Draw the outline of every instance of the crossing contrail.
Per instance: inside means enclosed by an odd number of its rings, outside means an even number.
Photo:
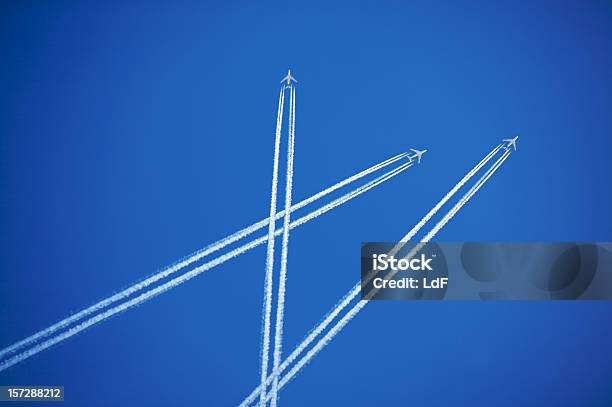
[[[506,151],[487,171],[435,226],[405,258],[409,260],[447,224],[452,218],[487,181],[510,155],[510,151]],[[369,301],[369,299],[362,299],[340,320],[332,327],[324,337],[320,339],[314,347],[308,351],[306,355],[300,359],[296,365],[280,380],[279,387],[279,391],[285,385],[315,356],[343,329],[346,325]],[[392,277],[397,271],[392,270],[384,277],[387,279]],[[374,292],[371,292],[367,297],[372,298]]]
[[[339,313],[351,303],[353,299],[359,295],[361,287],[361,282],[357,282],[353,287],[336,305],[326,316],[307,336],[281,364],[279,368],[271,374],[266,386],[270,384],[274,377],[278,377],[327,327],[339,314]],[[431,217],[435,215],[444,204],[488,162],[501,149],[501,143],[491,151],[458,182],[428,213],[422,218],[392,250],[398,252],[408,240],[414,236],[426,223]],[[259,385],[240,405],[242,407],[248,406],[253,402],[260,391]]]
[[[204,272],[246,252],[266,242],[268,236],[262,236],[227,253],[199,266],[194,269],[163,284],[149,290],[130,300],[115,306],[53,337],[35,345],[31,348],[7,359],[0,364],[0,372],[31,357],[52,346],[63,341],[92,326],[108,318],[133,307],[183,283]],[[394,177],[412,166],[412,163],[405,163],[346,194],[336,199],[322,207],[290,223],[290,229],[300,226],[343,204]],[[275,236],[280,236],[281,230],[275,231]]]
[[[295,105],[296,101],[295,88],[291,87],[290,98],[289,127],[289,131],[287,155],[287,169],[285,194],[285,204],[286,212],[283,221],[283,231],[281,257],[281,265],[279,279],[279,284],[277,298],[277,304],[275,330],[275,337],[273,357],[273,371],[278,369],[281,360],[284,311],[287,269],[289,235],[290,213],[292,194],[293,171],[295,132]],[[276,407],[278,396],[278,375],[273,379],[271,394],[271,407]],[[267,382],[264,379],[262,383]],[[263,393],[265,397],[265,390]]]
[[[55,333],[78,321],[134,294],[167,277],[203,258],[229,245],[246,237],[268,225],[269,218],[266,218],[215,242],[167,267],[145,279],[62,320],[12,345],[0,350],[0,359]],[[297,203],[291,207],[291,211],[296,211],[332,193],[341,188],[406,157],[409,153],[401,153],[382,162],[366,169],[331,186]],[[285,210],[276,213],[275,221],[284,216]]]
[[[273,167],[272,186],[270,204],[270,212],[268,224],[267,247],[264,289],[264,296],[262,316],[262,334],[261,357],[261,384],[266,382],[268,367],[270,335],[270,321],[272,301],[273,275],[274,261],[275,229],[275,225],[278,176],[279,156],[283,111],[285,86],[282,86],[280,91],[277,121],[274,150]],[[264,405],[265,395],[265,387],[260,397],[260,402]],[[285,215],[289,215],[289,209]]]

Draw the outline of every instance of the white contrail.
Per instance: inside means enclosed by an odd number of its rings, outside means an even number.
[[[475,166],[434,206],[388,253],[389,256],[395,256],[419,231],[454,195],[458,190],[462,187],[485,165],[490,161],[501,148],[501,144],[492,150]],[[365,276],[364,280],[366,284],[376,275],[376,271],[372,270],[369,274]],[[351,292],[355,296],[360,292],[360,282],[358,282]]]
[[[287,271],[289,232],[289,228],[291,211],[290,211],[292,195],[293,171],[293,167],[295,143],[295,108],[296,99],[295,88],[291,86],[290,97],[289,126],[289,132],[287,152],[287,168],[286,175],[285,204],[286,212],[284,217],[282,243],[280,272],[279,277],[279,283],[277,295],[277,304],[275,328],[275,338],[273,356],[273,370],[278,369],[281,359],[283,326]],[[272,383],[271,398],[271,407],[276,407],[278,396],[278,376],[276,376]],[[267,382],[264,379],[262,383]]]
[[[494,164],[468,192],[451,210],[425,237],[424,240],[429,241],[461,208],[484,184],[503,163],[507,159],[510,154],[510,151],[506,151]]]
[[[279,390],[292,379],[301,369],[306,364],[332,340],[343,328],[369,301],[369,299],[362,299],[340,320],[332,327],[324,337],[320,339],[314,347],[308,351],[285,376],[283,376],[279,384]],[[405,258],[410,259],[446,225],[452,218],[486,182],[508,157],[510,152],[506,151],[487,171],[477,182],[434,227],[421,241]],[[385,276],[385,278],[391,278],[397,271],[392,271]],[[370,299],[374,295],[372,291],[368,296]]]
[[[470,171],[448,192],[442,200],[441,200],[421,219],[417,225],[402,238],[400,242],[407,242],[414,237],[424,224],[428,222],[450,198],[467,182],[471,179],[474,174],[476,173],[498,152],[502,145],[501,144],[496,147],[488,154]]]
[[[163,284],[149,290],[130,300],[115,306],[43,342],[39,343],[28,350],[22,352],[0,363],[0,372],[64,340],[69,338],[91,326],[121,312],[150,299],[191,279],[202,273],[250,250],[266,242],[268,236],[262,236],[227,253],[199,266],[194,269]],[[338,198],[326,205],[290,223],[290,229],[300,226],[362,194],[397,175],[413,165],[411,163],[405,163],[358,188]],[[274,235],[279,236],[282,231],[278,230]]]
[[[266,383],[268,367],[270,336],[270,321],[272,301],[273,275],[274,261],[275,231],[275,224],[278,176],[279,156],[281,134],[285,87],[282,85],[279,99],[279,103],[275,138],[273,166],[272,186],[270,204],[270,212],[268,226],[266,261],[264,288],[264,297],[262,315],[261,369],[260,371],[261,383]],[[265,387],[260,396],[260,402],[264,405],[265,395]]]
[[[325,317],[307,336],[281,364],[278,370],[272,372],[265,386],[270,384],[274,377],[278,377],[327,327],[352,300],[359,295],[361,287],[361,283],[357,282],[353,287],[334,307]],[[400,250],[408,239],[414,236],[439,210],[466,182],[474,176],[476,172],[484,166],[501,148],[501,143],[491,151],[456,184],[408,233],[392,250],[396,253]],[[239,405],[242,407],[248,406],[255,400],[256,396],[261,391],[259,386]]]
[[[269,218],[266,218],[215,242],[173,264],[143,280],[64,319],[12,345],[0,350],[0,359],[58,331],[65,328],[73,323],[128,297],[141,290],[171,275],[193,263],[247,236],[268,225]],[[401,153],[339,182],[314,195],[299,202],[291,207],[291,211],[295,211],[320,199],[346,185],[356,181],[407,156],[409,153]],[[276,221],[284,216],[285,210],[276,213]]]

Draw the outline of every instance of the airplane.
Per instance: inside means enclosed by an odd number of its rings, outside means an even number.
[[[408,156],[408,157],[411,163],[412,161],[412,160],[416,158],[417,159],[417,163],[420,163],[422,155],[426,152],[428,151],[426,150],[421,150],[421,151],[414,149],[410,149],[411,151],[415,153],[416,154],[412,156]]]
[[[519,136],[517,136],[512,139],[503,139],[503,143],[504,142],[508,143],[506,147],[510,147],[512,146],[516,152],[516,142]]]
[[[297,80],[293,77],[291,76],[291,72],[289,68],[287,76],[282,79],[280,83],[282,84],[282,83],[286,81],[286,83],[289,87],[291,85],[291,81],[297,83]]]

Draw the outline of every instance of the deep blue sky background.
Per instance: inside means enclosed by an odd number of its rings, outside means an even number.
[[[344,2],[282,2],[259,5],[248,2],[95,2],[90,3],[56,2],[2,2],[0,10],[0,348],[12,343],[267,214],[278,82],[290,66],[298,81],[294,197],[299,200],[357,171],[411,147],[430,149],[420,166],[293,233],[290,250],[286,332],[286,349],[292,348],[359,276],[359,242],[400,239],[450,187],[502,138],[520,133],[518,151],[438,236],[441,241],[521,241],[612,240],[611,142],[612,130],[612,7],[609,2]],[[612,372],[612,303],[431,303],[387,302],[370,305],[282,392],[282,405],[555,406],[610,406]],[[259,248],[127,313],[122,314],[0,374],[0,385],[64,385],[69,406],[148,405],[236,405],[258,381],[260,315],[265,249]]]

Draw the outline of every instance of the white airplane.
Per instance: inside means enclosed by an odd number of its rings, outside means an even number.
[[[411,163],[414,159],[417,159],[417,163],[420,163],[422,155],[426,152],[427,152],[427,150],[423,150],[409,149],[416,154],[412,155],[414,156],[408,156],[408,157]]]
[[[503,142],[509,143],[505,146],[508,147],[508,148],[512,146],[516,152],[516,142],[519,136],[517,136],[512,139],[503,139]]]
[[[282,84],[282,83],[286,81],[286,83],[288,86],[291,85],[291,81],[297,83],[297,80],[293,77],[291,76],[291,72],[289,68],[287,76],[282,79],[280,83]]]

